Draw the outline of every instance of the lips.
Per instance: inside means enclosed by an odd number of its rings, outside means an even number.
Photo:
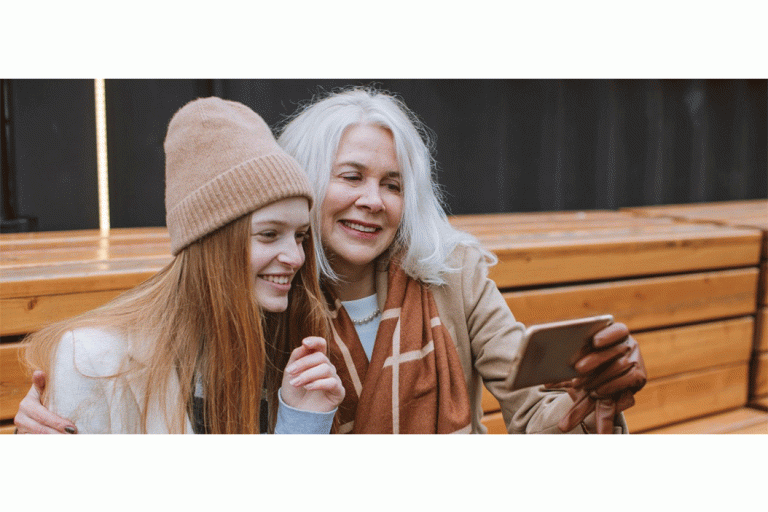
[[[380,226],[372,224],[363,223],[346,220],[340,220],[339,222],[344,226],[350,229],[360,232],[360,233],[371,234],[383,230]]]

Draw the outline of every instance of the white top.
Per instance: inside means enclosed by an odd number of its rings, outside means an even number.
[[[49,385],[50,401],[48,407],[52,412],[69,419],[76,424],[80,433],[120,433],[135,434],[141,432],[141,417],[147,385],[146,376],[141,370],[111,378],[102,378],[127,369],[126,362],[132,359],[132,348],[126,339],[118,333],[99,328],[81,328],[64,334],[59,344],[52,369],[51,381]],[[335,411],[319,413],[295,409],[285,404],[280,396],[276,433],[324,434],[329,432]],[[182,425],[172,426],[155,396],[147,410],[147,433],[164,433],[181,430]],[[169,403],[173,403],[176,394],[180,392],[177,379],[169,376],[168,383]],[[183,428],[188,433],[193,433],[191,421],[185,416]],[[202,386],[196,386],[195,395],[202,395]]]
[[[377,295],[375,294],[364,298],[350,301],[342,301],[342,304],[351,319],[362,319],[368,317],[378,308]],[[377,333],[382,315],[378,315],[371,321],[362,325],[354,324],[354,326],[369,361],[370,361]]]

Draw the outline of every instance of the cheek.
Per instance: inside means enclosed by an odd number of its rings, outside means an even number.
[[[399,227],[402,217],[404,206],[404,202],[402,196],[391,197],[387,204],[387,210],[390,215],[390,222]]]
[[[251,241],[250,246],[249,261],[251,273],[257,273],[265,264],[269,259],[269,258],[265,256],[267,252],[265,247],[261,246],[257,241]]]

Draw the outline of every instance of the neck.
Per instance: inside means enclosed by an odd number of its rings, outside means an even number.
[[[375,269],[374,262],[364,267],[352,269],[347,268],[343,269],[334,269],[340,279],[333,287],[334,291],[340,300],[344,301],[355,300],[370,296],[376,293],[375,284]]]

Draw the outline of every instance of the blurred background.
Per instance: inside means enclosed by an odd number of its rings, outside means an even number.
[[[117,79],[105,81],[110,213],[112,227],[165,226],[163,141],[169,119],[178,108],[196,97],[213,95],[242,102],[255,110],[273,127],[318,93],[352,85],[373,85],[399,95],[434,133],[438,176],[451,214],[624,208],[634,206],[768,198],[766,80],[441,80],[177,79],[171,80]],[[94,81],[87,79],[37,80],[2,79],[2,232],[65,230],[99,228]]]

